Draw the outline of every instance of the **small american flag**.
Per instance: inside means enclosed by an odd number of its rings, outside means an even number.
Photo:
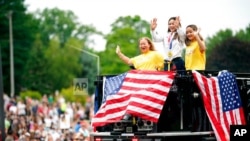
[[[92,119],[92,126],[96,127],[105,125],[109,123],[119,122],[124,116],[126,114],[130,114],[139,117],[143,119],[152,121],[153,122],[157,122],[171,86],[175,75],[175,72],[153,71],[132,70],[128,72],[117,76],[111,77],[106,79],[104,85],[104,93],[103,102],[99,109]]]
[[[196,83],[197,84],[201,91],[204,104],[206,111],[213,128],[216,137],[218,141],[229,141],[230,133],[230,125],[241,125],[246,124],[243,109],[239,92],[235,76],[231,73],[227,71],[221,71],[217,77],[212,77],[208,78],[202,75],[198,72],[197,71],[193,71],[193,75]]]

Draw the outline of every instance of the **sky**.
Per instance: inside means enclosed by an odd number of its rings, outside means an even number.
[[[201,28],[201,35],[205,38],[210,37],[216,34],[219,30],[223,30],[229,28],[236,32],[241,29],[245,29],[250,23],[250,0],[24,0],[29,12],[33,12],[39,9],[42,10],[45,8],[58,8],[62,10],[71,10],[78,18],[79,22],[85,25],[91,24],[101,31],[106,34],[111,30],[111,25],[118,17],[123,16],[133,16],[138,15],[144,20],[149,22],[154,18],[158,18],[158,29],[162,31],[167,30],[167,23],[169,18],[173,16],[180,16],[183,30],[185,31],[185,27],[190,24],[195,24]],[[104,49],[105,41],[98,37],[94,37],[97,43],[94,49],[99,51]]]

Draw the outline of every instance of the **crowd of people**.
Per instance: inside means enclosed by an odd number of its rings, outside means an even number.
[[[92,130],[90,125],[90,121],[93,115],[93,102],[92,97],[88,97],[85,105],[77,103],[66,102],[64,98],[60,96],[50,96],[44,95],[42,100],[38,100],[32,99],[28,97],[24,100],[17,97],[9,97],[6,95],[4,95],[5,124],[5,141],[68,141],[73,140],[86,141],[90,141],[90,133]]]

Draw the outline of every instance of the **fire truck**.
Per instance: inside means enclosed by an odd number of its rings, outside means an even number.
[[[213,129],[209,120],[206,113],[202,99],[201,93],[197,86],[191,73],[187,72],[178,76],[178,72],[175,77],[160,115],[158,122],[154,123],[150,121],[141,119],[137,117],[129,116],[125,118],[118,122],[109,124],[101,127],[98,127],[95,132],[90,133],[92,141],[166,141],[212,141],[216,141],[216,138]],[[250,73],[238,73],[232,72],[236,77],[238,89],[240,94],[241,100],[243,106],[245,118],[248,126],[250,123]],[[103,97],[103,82],[105,77],[111,77],[116,75],[101,75],[96,77],[95,86],[96,86],[95,99],[95,104],[97,109],[101,106]],[[219,71],[198,71],[208,77],[214,76],[218,75]]]

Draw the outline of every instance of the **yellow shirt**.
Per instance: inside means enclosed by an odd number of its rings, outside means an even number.
[[[163,68],[164,64],[164,57],[157,51],[150,51],[148,52],[135,57],[131,58],[131,62],[132,62],[135,68],[135,69],[140,70],[158,70]]]
[[[204,52],[200,52],[200,49],[197,41],[193,41],[189,46],[186,46],[185,60],[185,64],[186,70],[205,70],[206,59],[205,52],[204,50]]]

